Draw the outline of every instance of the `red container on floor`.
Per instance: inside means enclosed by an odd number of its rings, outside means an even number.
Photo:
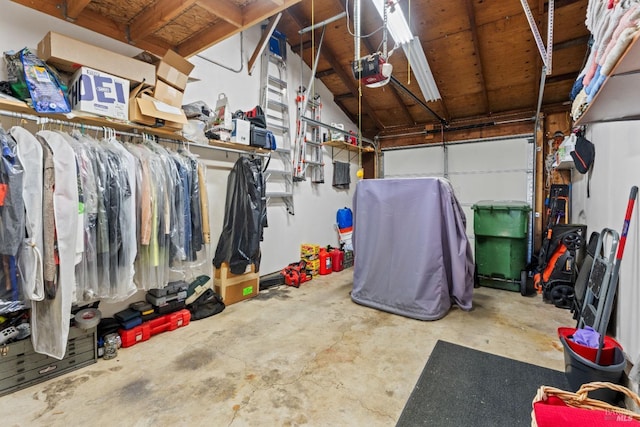
[[[128,330],[119,329],[118,333],[120,334],[123,348],[126,348],[149,339],[154,335],[167,331],[172,331],[180,327],[186,326],[190,323],[191,315],[190,310],[183,309],[176,312],[166,314],[155,319],[145,322],[140,325]]]
[[[327,251],[325,247],[320,248],[318,257],[320,262],[319,273],[320,275],[324,275],[332,273],[332,259],[331,254]]]
[[[336,272],[342,271],[344,268],[344,252],[337,248],[333,248],[330,252],[331,255],[332,269],[335,273]]]
[[[572,335],[576,332],[577,328],[559,327],[558,332],[559,337],[564,337],[567,344],[575,353],[588,360],[596,364],[596,358],[598,349],[589,347],[575,342]],[[613,364],[614,360],[614,348],[617,347],[622,349],[622,346],[614,339],[608,336],[605,336],[603,349],[601,355],[599,365],[604,366],[609,366]]]

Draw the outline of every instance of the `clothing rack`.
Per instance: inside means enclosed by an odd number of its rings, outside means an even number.
[[[198,147],[207,150],[212,150],[228,152],[244,155],[251,155],[261,157],[269,157],[271,153],[265,153],[259,152],[255,149],[249,149],[245,150],[232,147],[227,147],[216,145],[210,145],[192,144],[183,137],[178,135],[174,139],[167,136],[160,136],[154,133],[152,128],[147,128],[137,125],[131,126],[138,132],[134,132],[119,130],[109,126],[100,126],[85,124],[79,121],[64,120],[60,119],[40,116],[33,114],[3,109],[2,100],[0,98],[0,116],[2,116],[31,121],[38,125],[43,125],[47,124],[54,125],[70,126],[82,130],[89,130],[107,132],[111,131],[117,135],[142,138],[148,138],[144,135],[151,135],[156,142],[165,142],[185,145],[189,148],[194,147]],[[14,106],[14,104],[9,104],[9,106]],[[124,124],[118,124],[120,127]]]

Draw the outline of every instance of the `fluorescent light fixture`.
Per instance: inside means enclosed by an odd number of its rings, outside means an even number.
[[[387,17],[388,30],[391,36],[397,44],[404,44],[409,42],[413,37],[412,33],[401,9],[399,6],[395,7],[393,12],[389,11],[388,10]],[[384,22],[384,5],[387,0],[372,0],[376,9]]]
[[[411,66],[411,68],[426,101],[434,101],[442,99],[429,66],[422,46],[418,37],[414,37],[409,43],[402,45],[402,46]]]
[[[441,96],[437,87],[436,83],[432,74],[419,38],[412,35],[410,28],[399,5],[396,5],[393,12],[388,11],[387,16],[387,29],[396,43],[401,45],[403,49],[423,95],[426,101],[430,102],[440,100]],[[387,0],[372,0],[373,4],[384,21],[384,5]]]

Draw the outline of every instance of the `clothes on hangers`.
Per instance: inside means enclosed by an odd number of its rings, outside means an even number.
[[[36,138],[25,129],[19,126],[13,126],[9,132],[17,143],[17,154],[24,171],[22,194],[25,211],[25,234],[18,261],[19,270],[22,274],[22,285],[23,297],[28,300],[37,301],[44,299],[43,264],[42,261],[43,241],[42,212],[43,186],[43,160],[42,147]]]
[[[56,265],[55,289],[50,287],[45,300],[33,302],[32,307],[31,327],[32,339],[35,351],[61,360],[65,354],[69,329],[69,314],[71,310],[73,289],[75,285],[75,271],[78,210],[78,197],[77,174],[75,156],[71,147],[61,135],[54,131],[38,131],[37,136],[43,145],[50,148],[53,160],[55,185],[52,199],[55,229],[54,230],[55,241]],[[47,285],[45,276],[45,288]]]
[[[0,255],[2,259],[2,269],[0,285],[0,299],[11,301],[19,301],[21,297],[21,292],[16,261],[19,249],[24,237],[25,218],[24,203],[22,195],[24,172],[17,154],[17,144],[13,137],[0,127],[0,148],[1,152],[0,163]]]

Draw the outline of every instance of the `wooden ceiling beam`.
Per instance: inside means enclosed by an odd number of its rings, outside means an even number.
[[[196,3],[196,0],[159,0],[144,8],[143,11],[133,18],[129,25],[129,38],[132,43],[142,39],[156,31],[178,16]]]
[[[320,54],[323,56],[335,71],[337,75],[350,92],[356,97],[358,96],[358,89],[354,82],[353,76],[349,73],[345,71],[343,65],[338,62],[336,54],[327,43],[323,44]],[[361,100],[362,108],[363,112],[369,116],[376,124],[381,131],[385,127],[375,113],[374,110],[363,96]],[[287,12],[293,20],[300,28],[304,28],[304,19],[299,11],[295,8],[288,8]]]
[[[299,43],[294,45],[291,45],[292,52],[297,54],[301,57],[303,55],[303,51],[311,48],[312,44],[311,40],[307,40],[302,43],[302,47]]]
[[[204,50],[217,43],[261,22],[286,9],[300,2],[301,0],[271,0],[267,1],[258,1],[241,8],[242,18],[242,25],[239,27],[225,19],[221,15],[221,22],[215,24],[193,35],[188,39],[181,43],[176,49],[183,56],[188,57]],[[217,8],[216,10],[221,11],[218,2],[221,0],[211,0],[206,2],[208,7]],[[197,0],[203,4],[205,0]],[[237,17],[232,21],[238,21]]]
[[[91,1],[92,0],[65,0],[65,8],[66,18],[71,20],[75,20]]]
[[[565,81],[570,80],[573,82],[578,78],[579,72],[573,72],[571,73],[567,73],[559,75],[554,75],[546,78],[545,81],[545,85],[547,85]]]
[[[104,35],[118,41],[125,43],[129,43],[126,33],[126,27],[91,10],[84,9],[74,22],[74,24],[90,30]],[[65,20],[64,11],[59,6],[59,0],[41,0],[37,1],[29,0],[11,0],[16,3],[60,19]],[[159,55],[163,55],[170,46],[166,43],[152,38],[148,38],[145,40],[141,40],[134,45],[138,48],[152,52]]]
[[[198,0],[196,4],[210,13],[231,24],[238,28],[243,27],[243,13],[241,8],[229,0]]]
[[[227,22],[222,21],[193,35],[188,39],[176,47],[176,51],[181,55],[185,57],[189,57],[208,48],[209,47],[241,31],[242,30]]]
[[[269,0],[265,1],[257,1],[249,4],[243,8],[243,27],[246,28],[251,27],[272,16],[279,12],[281,12],[301,2],[303,0]]]
[[[316,77],[321,79],[324,77],[330,76],[335,74],[335,71],[331,68],[326,70],[316,72]]]
[[[565,41],[563,42],[555,43],[553,46],[553,51],[556,52],[556,51],[576,46],[583,46],[587,47],[588,43],[590,39],[590,35],[587,35]]]
[[[482,95],[483,111],[491,111],[487,89],[486,81],[484,76],[485,74],[483,67],[484,62],[481,56],[481,51],[479,43],[479,39],[473,4],[473,0],[466,0],[465,3],[467,15],[469,22],[471,31],[473,48],[474,50],[474,55],[477,59],[477,65],[480,82],[482,89]]]
[[[352,99],[354,98],[353,94],[349,92],[349,93],[340,94],[338,95],[334,95],[334,101],[339,102],[337,101],[342,102],[343,100]]]

